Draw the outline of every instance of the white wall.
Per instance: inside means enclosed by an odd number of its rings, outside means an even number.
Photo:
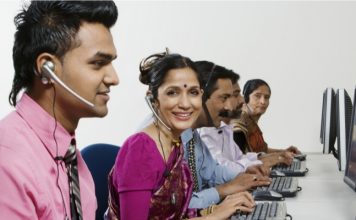
[[[120,79],[120,85],[112,90],[109,106],[110,112],[105,119],[84,119],[80,122],[77,134],[79,145],[84,146],[92,143],[103,142],[120,145],[128,135],[132,134],[149,111],[144,102],[146,87],[138,82],[138,65],[141,59],[152,53],[162,51],[167,46],[173,51],[190,57],[194,60],[210,60],[234,70],[241,75],[240,85],[252,78],[263,78],[269,83],[272,89],[271,107],[261,120],[261,125],[269,146],[285,146],[291,144],[298,146],[304,151],[321,151],[322,147],[319,141],[322,93],[325,87],[346,88],[352,98],[356,82],[356,2],[270,2],[266,1],[252,2],[243,1],[211,2],[186,1],[182,2],[140,2],[118,1],[119,19],[116,27],[112,30],[118,51],[119,60],[115,63]],[[20,8],[20,2],[0,2],[0,23],[2,30],[0,55],[2,64],[0,94],[0,118],[4,117],[11,109],[7,100],[11,85],[13,70],[11,56],[14,30],[13,17]]]

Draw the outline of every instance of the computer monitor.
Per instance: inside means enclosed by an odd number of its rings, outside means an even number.
[[[336,124],[335,103],[335,91],[331,88],[327,88],[324,92],[323,96],[322,117],[321,132],[323,147],[323,153],[326,154],[332,152],[337,159],[337,155],[334,146],[336,139]]]
[[[346,166],[347,154],[348,147],[347,147],[349,139],[350,132],[350,128],[352,109],[352,104],[350,96],[348,94],[345,89],[338,89],[336,93],[335,101],[336,103],[336,114],[337,136],[337,156],[339,169],[340,171],[344,171]]]
[[[323,144],[324,144],[324,132],[325,128],[324,130],[325,123],[326,101],[326,90],[324,90],[323,97],[323,106],[321,108],[321,117],[320,134],[320,143]]]
[[[352,111],[352,117],[350,131],[349,139],[348,144],[348,149],[349,147],[348,153],[346,167],[345,171],[344,182],[348,185],[354,190],[356,191],[356,109],[355,105],[356,99],[356,88],[355,88],[353,101],[354,105]]]
[[[322,110],[321,119],[320,136],[320,140],[321,144],[324,144],[324,132],[326,112],[326,107],[327,97],[326,92],[327,94],[327,88],[325,91],[324,89],[323,96]]]

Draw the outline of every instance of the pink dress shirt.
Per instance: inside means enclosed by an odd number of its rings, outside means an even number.
[[[243,154],[239,147],[235,142],[233,138],[233,130],[231,125],[228,125],[221,121],[221,125],[219,128],[211,127],[203,127],[197,130],[201,138],[208,147],[210,152],[216,161],[217,160],[220,164],[227,166],[232,169],[239,173],[244,172],[250,166],[262,164],[262,163],[257,157],[257,153],[251,153]]]
[[[55,127],[55,120],[34,101],[25,93],[16,106],[16,111],[12,112],[0,121],[0,219],[9,219],[13,220],[22,219],[50,219],[61,220],[65,219],[65,213],[70,217],[69,189],[66,168],[64,162],[59,162],[58,168],[60,172],[57,172],[57,165],[54,159],[57,156],[56,149],[59,156],[64,156],[74,135],[69,134],[58,122],[55,134],[58,145],[58,150],[53,135]],[[97,207],[94,184],[92,177],[79,151],[77,150],[78,169],[81,195],[81,201],[84,220],[95,219],[95,212]],[[58,173],[58,187],[57,184],[57,173]]]

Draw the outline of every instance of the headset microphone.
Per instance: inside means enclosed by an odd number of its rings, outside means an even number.
[[[46,84],[52,80],[57,83],[74,96],[87,105],[91,107],[94,107],[94,104],[88,101],[75,92],[66,85],[63,81],[59,79],[53,71],[54,70],[54,66],[53,62],[49,61],[46,61],[43,65],[41,69],[42,71],[42,79],[41,79],[44,84]]]
[[[147,95],[145,98],[146,101],[150,109],[154,115],[163,126],[170,131],[171,131],[171,128],[169,127],[163,122],[154,109],[151,102],[152,101],[152,97],[151,95]]]

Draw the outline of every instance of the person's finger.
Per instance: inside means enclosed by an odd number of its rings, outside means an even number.
[[[249,213],[253,211],[253,208],[249,208],[244,206],[237,206],[236,209],[237,211],[237,209],[241,211],[239,212],[248,212]]]
[[[293,159],[288,159],[287,157],[284,161],[285,164],[287,165],[291,165],[293,161]]]
[[[287,149],[290,151],[296,154],[300,154],[301,153],[298,148],[294,146],[291,146]]]
[[[262,166],[260,165],[259,165],[255,168],[258,170],[258,174],[262,175],[266,175],[264,170]]]
[[[252,187],[263,186],[270,185],[271,183],[271,181],[267,180],[268,181],[264,180],[256,180],[258,181],[253,181],[251,184],[251,189]]]
[[[294,158],[295,154],[294,152],[289,152],[289,156],[292,158]]]
[[[245,192],[241,192],[241,193],[244,197],[245,198],[253,205],[255,204],[255,202],[253,198],[252,194],[246,191]]]
[[[235,203],[236,206],[244,206],[249,208],[253,208],[255,205],[255,203],[250,201],[245,198],[239,198],[239,200],[236,200]]]
[[[251,200],[252,199],[253,201],[253,199],[252,195],[248,192],[246,191],[242,191],[244,192],[241,192],[233,194],[233,196],[237,197],[241,197]]]

